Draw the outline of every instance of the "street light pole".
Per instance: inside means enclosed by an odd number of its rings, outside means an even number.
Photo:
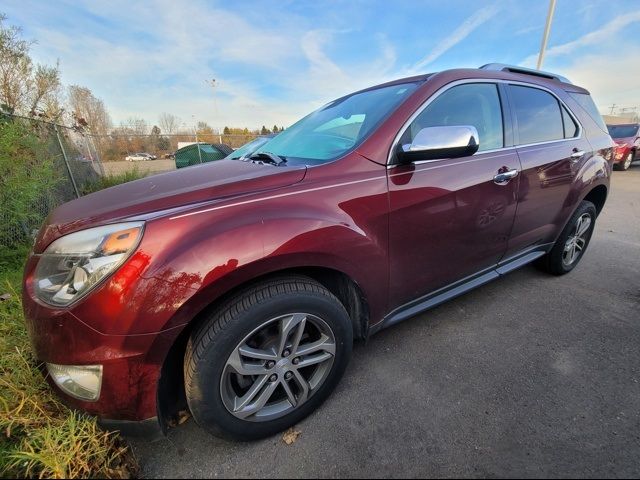
[[[555,8],[556,0],[550,0],[548,13],[547,16],[545,28],[542,41],[539,55],[537,65],[538,71],[542,67],[544,59],[545,52],[547,47],[548,38],[550,33],[551,24],[553,19]]]

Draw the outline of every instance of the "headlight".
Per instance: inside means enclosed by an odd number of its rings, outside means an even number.
[[[136,248],[141,238],[143,226],[143,222],[130,222],[88,229],[62,237],[53,242],[40,257],[35,273],[35,294],[42,301],[57,306],[65,306],[85,295],[104,278],[118,268]]]

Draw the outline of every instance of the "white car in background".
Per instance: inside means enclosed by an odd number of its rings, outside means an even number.
[[[147,153],[135,153],[130,155],[129,155],[124,159],[127,161],[140,161],[155,160],[157,157],[154,155]]]

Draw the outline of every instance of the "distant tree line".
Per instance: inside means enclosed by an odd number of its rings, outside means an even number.
[[[267,135],[273,133],[278,133],[284,131],[284,127],[279,127],[275,124],[272,129],[270,129],[263,125],[261,129],[250,130],[246,128],[229,127],[225,126],[223,130],[223,135],[249,135],[253,134],[258,135]]]
[[[201,120],[194,126],[188,126],[175,114],[164,112],[159,115],[157,124],[151,124],[141,117],[131,117],[115,126],[104,102],[87,87],[79,85],[64,86],[61,81],[61,72],[59,64],[51,66],[34,63],[30,55],[30,50],[34,42],[25,40],[19,27],[6,25],[6,16],[0,13],[0,111],[64,124],[95,136],[94,142],[101,158],[105,160],[121,159],[126,154],[139,151],[172,152],[180,141],[193,141],[220,142],[220,132]],[[238,128],[225,126],[222,134],[236,136],[230,139],[221,139],[237,147],[256,136],[281,132],[285,128],[275,125],[270,129],[263,125],[261,129]]]

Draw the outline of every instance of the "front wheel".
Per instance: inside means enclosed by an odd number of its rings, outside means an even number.
[[[350,318],[341,302],[320,284],[307,277],[291,276],[262,282],[238,294],[221,305],[200,328],[193,333],[188,344],[185,359],[185,389],[189,407],[197,423],[217,436],[239,440],[252,440],[272,435],[297,423],[311,413],[327,398],[339,381],[350,358],[353,340],[353,331]]]
[[[624,171],[628,170],[631,165],[632,164],[634,155],[633,152],[629,152],[625,157],[624,161],[620,164],[620,169]]]
[[[579,262],[583,256],[588,246],[594,230],[597,213],[594,204],[588,201],[582,201],[561,233],[550,252],[548,253],[537,262],[537,265],[546,271],[555,275],[562,275],[571,271]]]

